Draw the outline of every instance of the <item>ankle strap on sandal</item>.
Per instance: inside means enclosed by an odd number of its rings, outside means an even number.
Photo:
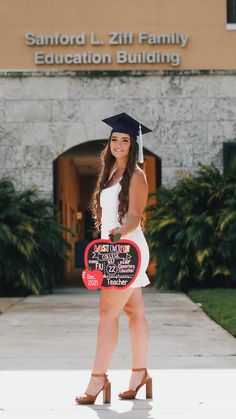
[[[92,373],[91,376],[98,377],[107,377],[109,376],[105,373],[99,373],[101,374],[97,373]]]
[[[132,368],[132,371],[139,371],[146,370],[146,368]]]

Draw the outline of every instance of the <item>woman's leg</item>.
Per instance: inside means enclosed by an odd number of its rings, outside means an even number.
[[[142,292],[142,287],[138,287],[133,289],[136,291],[134,291],[127,302],[124,308],[124,313],[128,316],[129,322],[129,329],[131,341],[132,351],[132,368],[138,368],[147,367],[147,360],[149,341],[149,328],[147,319],[146,315],[144,311],[144,304]],[[131,375],[129,386],[130,389],[135,389],[139,385],[142,380],[144,373],[143,371],[134,371]]]
[[[103,373],[107,371],[110,361],[112,355],[116,346],[118,338],[119,317],[126,303],[134,291],[134,288],[128,288],[119,290],[113,289],[101,289],[100,297],[99,312],[100,317],[97,335],[97,343],[95,359],[93,365],[92,372],[97,373]],[[94,395],[101,389],[103,382],[103,378],[99,377],[91,377],[87,388],[85,391],[87,394]]]

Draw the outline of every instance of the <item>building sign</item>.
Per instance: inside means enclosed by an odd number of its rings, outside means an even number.
[[[43,35],[30,32],[25,34],[24,39],[27,46],[32,47],[34,63],[39,66],[46,65],[84,65],[110,65],[114,64],[123,65],[133,65],[142,64],[155,65],[168,64],[173,67],[178,67],[181,63],[180,49],[186,48],[189,40],[189,36],[178,32],[153,34],[148,32],[110,32],[103,38],[98,36],[93,32],[88,33],[84,32],[68,35],[66,34],[54,33],[50,35]],[[70,49],[69,51],[58,52],[58,47],[63,47],[63,50]],[[167,49],[163,52],[163,46]]]

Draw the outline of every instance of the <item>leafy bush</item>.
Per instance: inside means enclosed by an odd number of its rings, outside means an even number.
[[[63,274],[65,262],[70,246],[63,236],[63,232],[68,231],[68,229],[57,221],[57,210],[51,201],[44,199],[40,199],[35,188],[28,189],[22,192],[16,192],[13,183],[5,178],[0,181],[0,295],[23,295],[32,293],[36,294],[51,290],[55,282],[56,277]]]
[[[152,256],[157,262],[157,269],[156,286],[161,289],[176,289],[187,290],[196,287],[236,286],[236,164],[232,165],[231,169],[224,175],[220,174],[219,170],[212,165],[208,166],[200,164],[196,177],[183,172],[178,184],[172,188],[162,187],[155,193],[149,195],[156,195],[158,203],[146,207],[147,214],[146,233]]]

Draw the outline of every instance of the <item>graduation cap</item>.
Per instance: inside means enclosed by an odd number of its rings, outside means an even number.
[[[142,134],[145,134],[152,131],[152,130],[148,128],[127,114],[127,113],[123,112],[123,113],[118,114],[108,118],[101,120],[110,126],[112,127],[111,135],[114,132],[119,132],[123,133],[130,134],[135,141],[137,140],[139,147],[138,163],[143,163],[143,151]]]

